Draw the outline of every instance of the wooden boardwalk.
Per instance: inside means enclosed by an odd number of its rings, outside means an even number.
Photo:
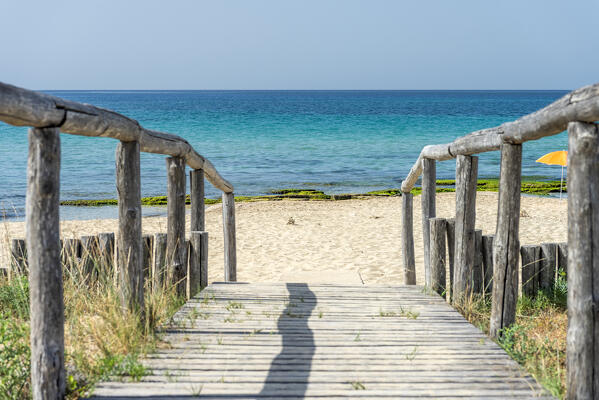
[[[211,285],[188,303],[175,315],[173,323],[164,329],[165,339],[171,346],[145,358],[144,364],[154,372],[139,382],[109,382],[99,385],[93,396],[97,399],[163,398],[168,399],[245,399],[268,398],[282,399],[383,398],[537,398],[545,396],[536,382],[529,376],[499,347],[468,322],[439,296],[425,294],[420,286],[350,286],[346,285],[217,283]]]

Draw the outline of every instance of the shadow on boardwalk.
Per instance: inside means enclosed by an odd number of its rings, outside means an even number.
[[[285,389],[293,393],[294,397],[303,397],[307,389],[312,361],[315,351],[314,335],[308,325],[308,321],[316,305],[316,297],[305,283],[287,283],[286,286],[289,293],[289,301],[285,309],[279,317],[277,324],[279,333],[282,337],[282,350],[272,362],[262,390],[259,396],[272,396],[278,391]]]

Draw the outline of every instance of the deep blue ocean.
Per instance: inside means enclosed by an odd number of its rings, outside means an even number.
[[[139,121],[144,127],[176,134],[185,138],[231,182],[239,195],[265,194],[279,188],[306,188],[321,189],[328,193],[358,193],[399,186],[424,145],[450,142],[457,137],[479,129],[495,126],[539,109],[564,95],[565,91],[48,91],[53,95],[114,110]],[[116,198],[114,158],[116,143],[113,139],[84,137],[62,134],[61,200]],[[23,215],[26,187],[27,129],[10,126],[0,122],[0,207],[6,219],[20,219]],[[523,176],[543,179],[560,179],[561,168],[537,164],[534,160],[548,152],[567,148],[567,135],[563,134],[524,144]],[[166,194],[166,176],[164,156],[142,153],[142,196]],[[85,208],[61,207],[61,219],[115,217],[115,207]],[[499,152],[480,155],[479,178],[497,177],[499,173]],[[454,178],[455,160],[438,163],[438,178]],[[206,184],[207,197],[219,197],[219,191]],[[146,215],[163,212],[158,208],[147,208]]]

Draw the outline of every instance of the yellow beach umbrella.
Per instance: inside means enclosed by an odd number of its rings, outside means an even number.
[[[568,152],[563,150],[561,151],[557,151],[546,154],[535,161],[549,165],[558,165],[562,167],[562,171],[560,185],[560,200],[562,196],[563,173],[564,169],[567,165],[567,156]]]

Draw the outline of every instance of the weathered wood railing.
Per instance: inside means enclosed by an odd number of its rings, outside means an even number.
[[[60,399],[65,395],[64,344],[64,310],[62,286],[61,247],[59,233],[60,149],[60,132],[93,137],[109,137],[119,140],[116,151],[116,184],[118,193],[119,225],[116,244],[117,262],[123,307],[137,312],[143,319],[144,300],[140,162],[140,151],[167,155],[168,188],[167,192],[168,222],[166,252],[158,255],[166,261],[168,282],[177,285],[178,294],[193,294],[198,288],[207,284],[206,271],[200,271],[200,279],[185,281],[187,251],[185,237],[185,164],[191,167],[191,238],[190,252],[197,258],[206,257],[208,236],[204,229],[204,176],[217,188],[223,192],[223,219],[225,262],[225,281],[236,281],[235,227],[233,186],[222,177],[211,163],[194,150],[188,142],[179,136],[144,129],[137,121],[111,111],[0,83],[0,120],[15,126],[29,126],[28,186],[26,201],[26,246],[30,272],[32,393],[34,399]],[[155,243],[164,239],[157,236]]]
[[[429,258],[431,239],[437,240],[439,235],[430,236],[429,217],[434,217],[435,175],[435,162],[456,158],[456,191],[455,252],[452,293],[453,301],[462,301],[472,293],[472,272],[474,263],[476,182],[477,178],[477,153],[500,150],[501,156],[499,199],[496,232],[493,241],[493,256],[494,272],[490,332],[492,336],[500,336],[501,330],[514,322],[518,289],[520,194],[522,143],[569,130],[568,176],[568,314],[569,320],[567,346],[568,393],[570,399],[599,399],[599,351],[599,316],[599,215],[599,132],[595,122],[599,120],[599,83],[573,91],[541,110],[494,128],[480,130],[459,138],[448,144],[425,146],[401,186],[404,197],[402,223],[405,284],[415,284],[412,202],[411,190],[422,174],[422,201],[425,283],[430,285],[431,267]],[[437,271],[439,260],[433,260]]]

